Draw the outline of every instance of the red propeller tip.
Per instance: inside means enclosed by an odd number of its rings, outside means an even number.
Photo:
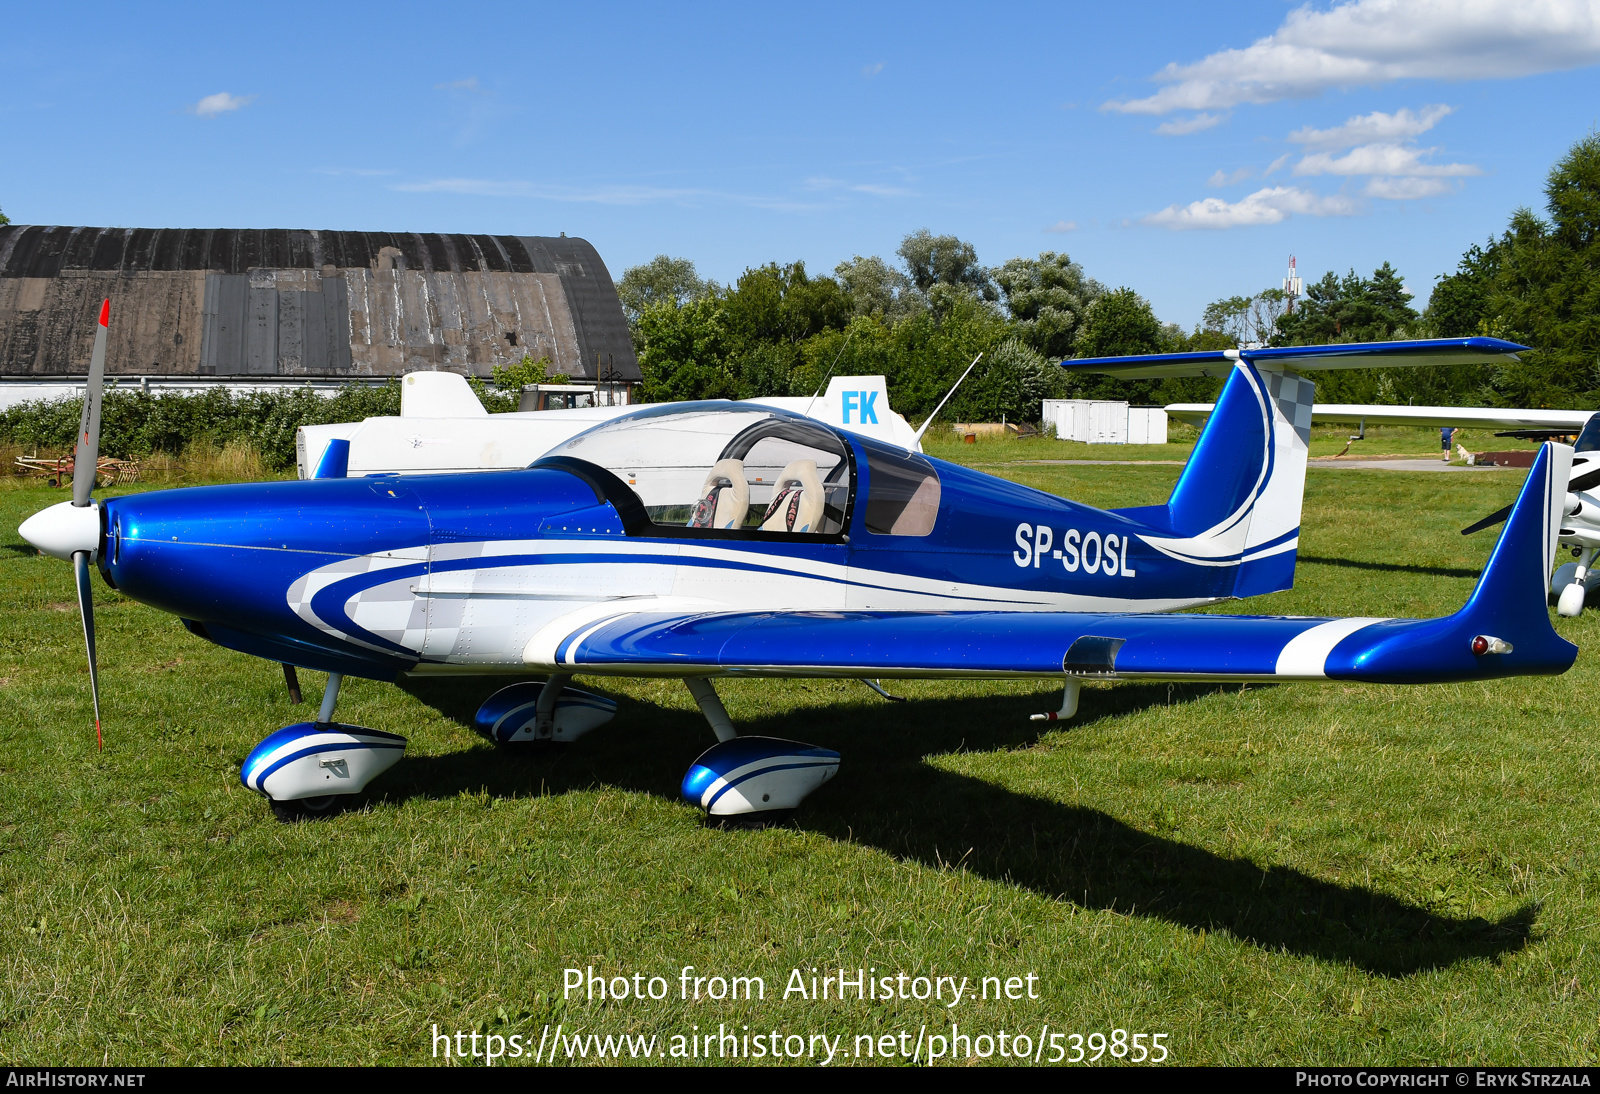
[[[109,327],[109,299],[104,299],[99,319],[99,325],[102,327]]]

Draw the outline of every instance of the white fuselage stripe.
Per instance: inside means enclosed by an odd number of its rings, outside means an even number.
[[[1275,676],[1305,679],[1325,679],[1326,659],[1334,647],[1345,638],[1368,625],[1385,621],[1378,617],[1354,617],[1334,620],[1309,629],[1290,640],[1279,654],[1275,667]]]

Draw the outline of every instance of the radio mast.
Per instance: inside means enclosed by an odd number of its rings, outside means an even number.
[[[1303,294],[1303,280],[1297,275],[1295,255],[1290,255],[1289,260],[1288,276],[1283,280],[1283,289],[1287,299],[1287,306],[1286,311],[1289,315],[1293,313],[1296,300]]]

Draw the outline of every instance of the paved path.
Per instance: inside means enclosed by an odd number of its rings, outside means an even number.
[[[1310,468],[1439,472],[1475,472],[1501,470],[1527,470],[1515,468],[1482,467],[1447,464],[1441,460],[1424,458],[1374,459],[1313,459],[1307,461]],[[1179,460],[1031,460],[974,465],[987,467],[1054,465],[1059,466],[1115,466],[1124,465],[1147,466],[1154,465],[1181,466],[1186,462]]]
[[[1481,472],[1519,470],[1525,473],[1527,468],[1507,468],[1488,466],[1481,467],[1449,464],[1437,459],[1386,459],[1374,460],[1352,459],[1310,459],[1307,466],[1314,468],[1438,472]]]
[[[1022,465],[1107,466],[1130,465],[1148,466],[1153,465],[1183,466],[1186,461],[1180,460],[1094,460],[1042,459],[1040,460],[1012,461],[1008,463],[981,464],[976,466],[1000,467]]]

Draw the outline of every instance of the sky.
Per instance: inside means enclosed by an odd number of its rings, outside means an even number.
[[[0,208],[14,223],[168,227],[272,227],[584,236],[616,276],[660,253],[692,259],[701,275],[728,283],[749,266],[800,260],[819,274],[856,255],[892,256],[904,235],[921,228],[971,241],[983,263],[1064,251],[1105,285],[1134,287],[1164,320],[1192,328],[1209,301],[1279,285],[1292,253],[1305,279],[1392,263],[1421,304],[1469,245],[1501,231],[1519,205],[1540,209],[1550,166],[1600,123],[1600,0],[1351,0],[1345,3],[937,4],[471,4],[75,5],[0,3]]]

